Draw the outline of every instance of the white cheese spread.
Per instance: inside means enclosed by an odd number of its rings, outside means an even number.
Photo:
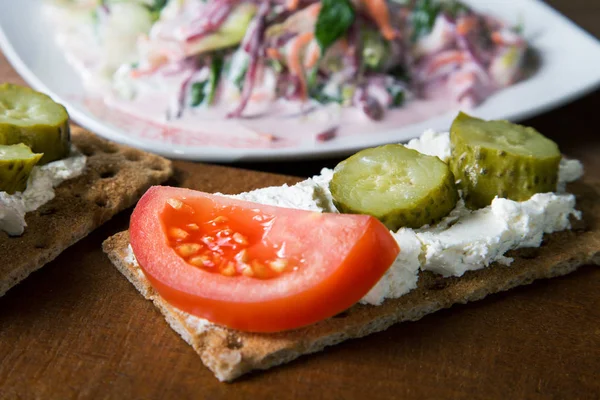
[[[422,137],[410,140],[406,147],[416,150],[424,154],[432,156],[436,156],[446,163],[451,158],[451,147],[449,134],[445,133],[438,133],[432,130],[427,130],[420,136]]]
[[[0,192],[0,230],[5,232],[12,236],[22,235],[26,226],[25,218],[25,214],[35,210],[55,197],[54,188],[64,181],[74,178],[82,174],[85,168],[86,162],[86,157],[73,148],[69,157],[40,166],[35,166],[32,171],[27,183],[27,189],[23,192],[18,192],[11,195],[5,192]]]
[[[513,249],[539,246],[544,233],[550,233],[570,228],[569,216],[580,218],[580,213],[575,210],[575,199],[573,195],[564,193],[565,184],[580,178],[583,173],[582,164],[575,160],[562,160],[560,167],[558,192],[537,194],[527,201],[521,202],[497,198],[488,207],[474,211],[468,210],[461,199],[453,211],[438,224],[416,230],[404,228],[392,233],[399,244],[401,251],[396,261],[382,278],[360,302],[377,305],[385,299],[400,297],[416,287],[418,278],[418,270],[429,270],[447,276],[461,276],[467,271],[485,268],[494,262],[509,265],[513,260],[504,256],[506,252]],[[333,174],[332,170],[324,169],[321,174],[292,186],[269,187],[233,196],[239,199],[283,207],[324,212],[336,212],[328,186]],[[449,134],[426,131],[420,138],[411,140],[407,146],[428,155],[437,156],[444,162],[450,158],[450,145]]]

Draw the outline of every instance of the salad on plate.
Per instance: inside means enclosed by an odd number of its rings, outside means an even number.
[[[474,107],[499,90],[523,78],[528,47],[519,29],[454,0],[383,1],[378,0],[53,0],[47,7],[50,17],[56,20],[57,40],[83,78],[90,96],[89,107],[110,120],[111,111],[118,112],[121,119],[143,120],[185,133],[198,142],[228,147],[287,147],[310,140],[320,142],[343,136],[373,134],[423,120],[453,109]]]

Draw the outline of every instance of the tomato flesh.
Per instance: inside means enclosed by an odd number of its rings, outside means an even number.
[[[191,265],[210,272],[232,277],[240,275],[258,279],[272,279],[283,273],[297,270],[305,262],[300,253],[290,257],[286,253],[285,246],[281,247],[279,243],[269,243],[267,232],[275,217],[264,213],[259,209],[242,208],[237,206],[213,207],[210,200],[200,198],[183,201],[171,197],[167,202],[168,206],[164,210],[161,217],[170,245],[181,258]]]
[[[345,310],[360,300],[381,277],[393,262],[399,251],[398,245],[385,226],[373,217],[361,215],[327,214],[268,206],[180,188],[153,187],[142,197],[131,217],[130,242],[137,260],[151,284],[165,300],[177,308],[220,325],[245,331],[272,332],[297,328],[323,320]]]

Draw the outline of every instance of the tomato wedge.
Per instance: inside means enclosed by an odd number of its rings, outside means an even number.
[[[165,300],[177,308],[220,325],[240,330],[259,332],[272,332],[298,328],[325,319],[345,310],[361,299],[389,268],[400,251],[397,243],[383,224],[373,217],[362,215],[327,214],[269,206],[186,189],[156,186],[147,191],[134,210],[130,224],[130,242],[137,260],[152,285]]]

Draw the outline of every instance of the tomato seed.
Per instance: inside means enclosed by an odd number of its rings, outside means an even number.
[[[194,243],[187,243],[185,244],[179,245],[176,249],[179,255],[183,257],[189,257],[198,253],[200,250],[202,246],[200,244]]]
[[[236,274],[236,270],[234,265],[233,262],[229,262],[226,267],[221,270],[221,274],[227,276],[233,276]]]
[[[249,277],[253,277],[254,275],[254,271],[248,265],[246,268],[242,269],[242,274],[245,276]]]
[[[205,255],[199,255],[201,256],[196,256],[189,259],[188,262],[193,265],[199,267],[205,266],[206,267],[212,267],[213,265],[211,261],[210,262],[210,258]]]
[[[213,221],[213,222],[218,224],[223,223],[225,223],[229,221],[227,217],[223,216],[217,216]]]
[[[268,277],[268,269],[265,265],[261,263],[256,260],[252,260],[252,268],[255,274],[258,278],[264,278]]]
[[[199,230],[199,226],[198,225],[194,223],[189,223],[191,224],[187,224],[186,226],[189,230],[193,231],[197,231]]]
[[[244,249],[237,253],[235,257],[237,261],[243,263],[247,263],[249,258],[247,252],[248,251]]]
[[[168,232],[169,236],[175,239],[179,239],[182,240],[186,239],[189,235],[190,234],[181,228],[173,227],[168,230]]]
[[[247,245],[248,243],[248,242],[247,238],[243,235],[237,232],[235,232],[232,237],[235,242],[242,245]]]
[[[289,262],[285,259],[276,259],[276,260],[269,262],[269,266],[270,266],[272,270],[278,273],[282,273],[286,268]]]
[[[167,199],[167,204],[168,204],[173,208],[177,210],[179,210],[183,207],[183,203],[179,200],[174,198]]]

